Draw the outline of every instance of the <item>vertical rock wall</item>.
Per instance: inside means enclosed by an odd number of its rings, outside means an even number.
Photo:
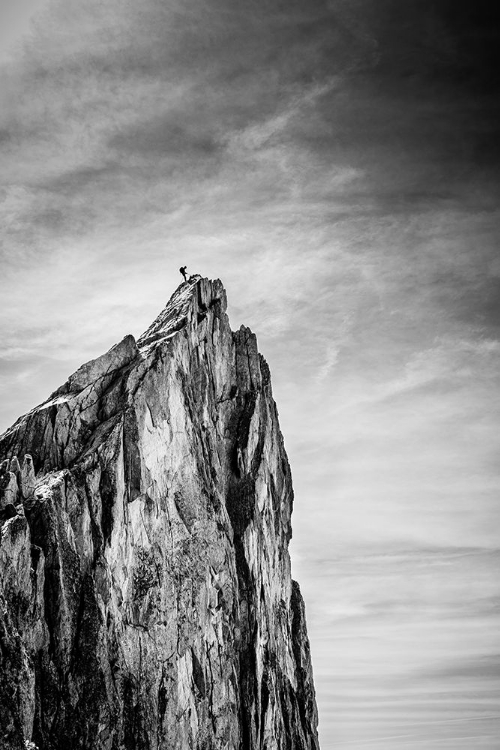
[[[130,335],[103,356],[83,366],[43,404],[24,416],[0,440],[0,519],[2,523],[0,553],[0,747],[18,750],[30,739],[42,750],[168,750],[190,748],[204,750],[316,750],[317,718],[303,604],[297,584],[291,580],[288,547],[293,496],[291,478],[265,360],[258,354],[255,336],[246,327],[231,333],[227,317],[225,293],[221,283],[198,278],[181,285],[159,317],[136,343]]]

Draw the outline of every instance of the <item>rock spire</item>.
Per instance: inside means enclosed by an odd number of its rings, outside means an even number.
[[[232,333],[226,313],[226,296],[221,282],[195,277],[180,285],[161,314],[137,342],[129,335],[104,355],[80,367],[48,400],[18,420],[0,439],[0,749],[25,750],[32,743],[41,750],[317,750],[317,715],[303,603],[298,586],[291,578],[288,545],[291,536],[292,482],[272,394],[268,366],[258,351],[255,335],[246,327]]]

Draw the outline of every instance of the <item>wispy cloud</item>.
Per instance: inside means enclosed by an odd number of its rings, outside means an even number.
[[[500,680],[498,665],[498,641],[494,633],[500,621],[500,613],[495,603],[498,593],[498,583],[492,563],[498,562],[498,551],[433,549],[389,550],[382,553],[356,555],[349,552],[318,562],[311,574],[311,588],[318,591],[308,609],[311,633],[317,644],[315,670],[326,737],[333,737],[327,747],[377,746],[398,749],[405,738],[409,747],[434,746],[436,741],[466,748],[472,737],[482,735],[488,740],[487,748],[494,748],[499,718],[497,703]],[[335,591],[335,597],[324,596],[328,590]],[[484,641],[478,633],[486,633]]]

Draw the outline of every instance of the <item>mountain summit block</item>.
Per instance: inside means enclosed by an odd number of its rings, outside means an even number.
[[[41,750],[318,750],[317,715],[303,603],[298,586],[291,578],[288,545],[291,536],[292,484],[267,365],[249,328],[231,331],[226,313],[226,296],[221,282],[197,277],[180,285],[163,311],[137,342],[129,335],[104,355],[80,367],[48,400],[18,420],[0,439],[0,748],[22,750],[32,742]]]

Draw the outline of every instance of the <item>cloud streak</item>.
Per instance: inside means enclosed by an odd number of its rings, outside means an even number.
[[[485,554],[482,550],[466,550],[416,549],[411,553],[387,550],[382,554],[336,556],[318,563],[312,585],[319,592],[308,612],[312,630],[321,643],[315,668],[326,735],[332,738],[326,747],[378,746],[397,749],[404,738],[410,747],[433,746],[437,742],[462,747],[479,734],[485,738],[485,747],[495,748],[499,717],[497,702],[500,685],[497,640],[493,633],[500,616],[496,602],[497,584],[491,562],[498,559],[498,551]],[[336,602],[345,604],[332,609],[324,592],[330,588],[336,592]],[[483,641],[477,633],[489,633]],[[422,644],[419,648],[411,648],[411,644]]]

